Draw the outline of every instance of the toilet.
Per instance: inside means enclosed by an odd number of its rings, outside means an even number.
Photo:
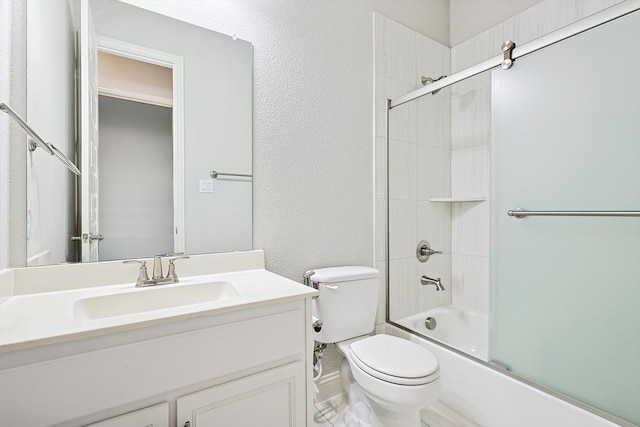
[[[344,356],[340,369],[341,382],[346,391],[349,402],[344,415],[346,425],[357,427],[420,427],[420,410],[437,400],[440,392],[439,364],[433,353],[413,342],[386,334],[370,335],[375,329],[379,287],[379,271],[373,268],[357,266],[346,266],[315,269],[309,279],[312,286],[319,290],[319,295],[312,303],[312,315],[322,322],[322,328],[313,334],[315,341],[322,343],[334,343]]]

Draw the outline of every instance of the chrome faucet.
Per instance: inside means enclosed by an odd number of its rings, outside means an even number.
[[[443,286],[440,278],[434,279],[431,278],[425,275],[424,274],[421,278],[421,284],[424,285],[435,285],[437,291],[443,290],[445,289]]]
[[[144,287],[176,283],[180,281],[175,270],[175,261],[179,259],[187,259],[190,257],[175,253],[170,254],[158,255],[154,256],[153,275],[150,280],[148,276],[146,264],[146,260],[126,260],[122,263],[139,263],[141,265],[138,277],[136,281],[136,287]],[[169,259],[167,275],[163,277],[162,266],[162,257],[173,257]]]

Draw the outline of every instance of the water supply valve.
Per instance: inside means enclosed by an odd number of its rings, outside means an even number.
[[[321,331],[323,324],[323,322],[315,317],[312,316],[312,325],[315,332],[317,333]]]

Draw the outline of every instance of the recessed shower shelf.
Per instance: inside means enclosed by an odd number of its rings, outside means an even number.
[[[472,197],[459,197],[437,198],[430,198],[431,203],[432,202],[447,203],[470,202],[482,202],[486,200],[486,198],[481,196],[474,196]]]

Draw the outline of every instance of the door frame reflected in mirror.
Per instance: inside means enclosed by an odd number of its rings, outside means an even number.
[[[173,253],[185,252],[184,173],[184,62],[182,57],[128,42],[98,35],[97,40],[97,51],[133,60],[168,68],[172,70],[172,130],[173,196]],[[79,242],[80,259],[84,262],[89,261],[103,261],[99,255],[97,259],[92,259],[89,239],[84,239]],[[82,184],[78,194],[78,201],[79,211],[85,209],[84,203],[90,203],[90,200],[82,200],[83,189]],[[90,233],[86,225],[80,224],[79,236],[89,236]],[[99,86],[98,95],[106,95]],[[88,149],[83,141],[81,150]],[[92,113],[98,114],[98,110]]]

